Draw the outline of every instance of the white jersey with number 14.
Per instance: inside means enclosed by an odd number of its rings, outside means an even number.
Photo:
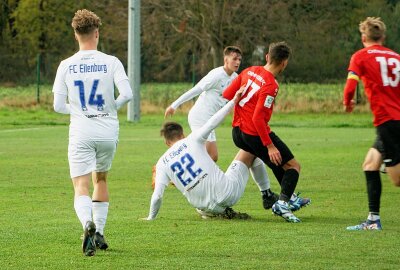
[[[118,138],[119,126],[117,115],[117,109],[114,94],[114,85],[124,80],[128,80],[122,64],[116,57],[105,54],[96,50],[83,50],[64,60],[60,64],[58,68],[52,92],[68,96],[71,112],[70,132],[69,135],[71,141],[81,140],[104,141],[113,141]]]

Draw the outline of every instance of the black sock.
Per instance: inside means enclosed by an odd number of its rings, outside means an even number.
[[[369,212],[379,215],[380,205],[380,200],[382,188],[381,180],[379,171],[365,171],[366,180],[367,184],[368,202],[369,206]]]
[[[281,193],[279,199],[288,202],[293,194],[298,182],[299,174],[296,169],[289,169],[287,170],[286,170],[282,180],[281,187]]]
[[[282,183],[283,177],[285,173],[285,170],[280,166],[272,165],[273,164],[269,165],[269,166],[278,182],[280,185],[281,187]]]

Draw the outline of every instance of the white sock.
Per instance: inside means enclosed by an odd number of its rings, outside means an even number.
[[[92,203],[93,207],[93,220],[96,226],[96,232],[98,232],[102,235],[104,235],[104,229],[106,222],[108,213],[109,203],[110,202],[94,202]]]
[[[368,219],[368,220],[375,221],[380,219],[380,215],[378,213],[378,215],[370,213],[369,212]]]
[[[74,202],[74,207],[77,215],[82,225],[83,229],[85,229],[85,226],[88,221],[92,221],[92,201],[90,197],[86,195],[81,195],[83,196],[79,196],[75,197]]]
[[[266,170],[265,165],[261,159],[260,158],[256,158],[250,168],[250,172],[252,176],[253,179],[259,188],[260,192],[265,190],[270,189],[270,183],[268,175]]]

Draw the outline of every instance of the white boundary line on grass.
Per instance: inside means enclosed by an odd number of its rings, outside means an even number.
[[[50,127],[39,127],[31,128],[11,129],[0,130],[0,133],[5,133],[20,132],[36,130],[41,130],[45,129],[54,128],[54,126]]]

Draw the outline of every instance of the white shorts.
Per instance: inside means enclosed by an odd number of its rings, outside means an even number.
[[[220,185],[217,184],[217,191],[218,203],[217,201],[218,206],[224,209],[227,207],[230,207],[236,204],[242,196],[244,192],[249,176],[249,170],[247,166],[243,162],[235,160],[231,164],[227,170],[225,174],[225,181],[219,181]]]
[[[215,130],[212,130],[207,139],[208,142],[215,142],[216,140],[216,135]],[[192,132],[202,127],[197,125],[192,125],[189,120],[189,125],[191,129]]]
[[[85,175],[94,171],[101,172],[105,172],[110,170],[115,153],[118,141],[83,141],[79,142],[70,142],[68,148],[68,156],[70,171],[71,178],[80,176]]]

